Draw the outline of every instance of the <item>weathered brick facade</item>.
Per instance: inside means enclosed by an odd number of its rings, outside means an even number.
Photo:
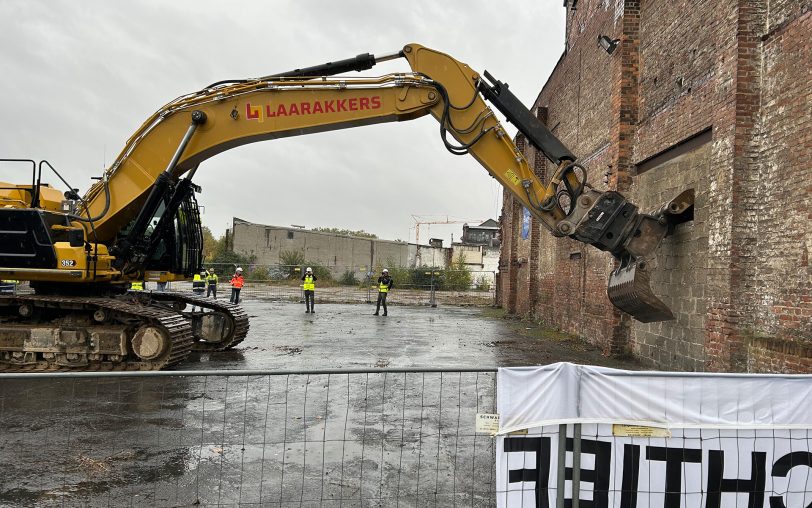
[[[812,372],[812,268],[809,263],[812,235],[812,0],[582,0],[568,2],[566,50],[532,108],[589,170],[588,180],[595,188],[620,190],[645,210],[653,210],[688,187],[696,190],[694,220],[679,226],[658,251],[652,285],[656,294],[675,311],[675,321],[642,325],[614,309],[606,296],[606,282],[615,262],[607,254],[569,239],[555,239],[534,219],[527,240],[521,234],[523,208],[506,193],[502,221],[502,257],[498,293],[500,303],[511,312],[534,317],[600,345],[607,354],[632,353],[655,367],[680,370]],[[520,138],[516,141],[539,175],[549,174],[550,165]],[[599,34],[621,41],[611,56],[596,44]]]

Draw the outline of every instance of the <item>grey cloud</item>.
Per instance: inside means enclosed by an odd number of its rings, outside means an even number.
[[[492,2],[481,0],[438,2],[370,2],[358,0],[338,2],[246,2],[180,1],[176,2],[34,1],[7,0],[0,4],[0,65],[5,79],[0,80],[0,157],[47,158],[84,192],[105,163],[109,164],[145,118],[174,97],[222,79],[253,77],[370,52],[381,54],[413,41],[444,51],[480,70],[487,69],[506,82],[526,104],[532,102],[563,48],[563,9],[559,0]],[[406,238],[414,213],[442,213],[460,217],[493,217],[498,211],[492,179],[471,157],[455,157],[443,149],[435,120],[426,117],[406,124],[382,125],[250,145],[218,155],[204,163],[195,179],[205,188],[200,200],[206,208],[204,222],[220,234],[233,215],[257,222],[365,229],[386,238]],[[372,75],[409,70],[404,61],[388,62],[367,72]],[[0,180],[24,181],[22,167],[0,166]]]

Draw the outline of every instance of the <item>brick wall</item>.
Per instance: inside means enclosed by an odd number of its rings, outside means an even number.
[[[756,220],[752,298],[743,303],[742,313],[748,317],[744,332],[762,346],[757,358],[752,354],[748,355],[752,370],[769,371],[798,371],[792,361],[785,361],[794,351],[806,353],[805,372],[812,372],[810,345],[812,334],[812,267],[809,262],[812,245],[812,65],[812,2],[778,1],[773,0],[758,38],[763,62],[761,69],[760,108],[756,129],[758,142],[755,148],[758,165],[757,197],[760,212]]]
[[[613,309],[605,295],[605,283],[615,262],[605,254],[567,239],[556,239],[534,222],[529,241],[518,240],[520,221],[503,221],[503,259],[529,257],[528,264],[505,266],[517,280],[512,311],[532,316],[598,344],[608,353],[632,352],[655,367],[688,370],[808,371],[812,336],[812,269],[808,263],[812,242],[812,76],[812,2],[793,0],[582,0],[567,14],[567,49],[533,105],[540,117],[589,169],[588,181],[599,189],[618,189],[646,210],[653,209],[686,188],[696,189],[695,221],[681,225],[658,252],[652,287],[676,314],[673,322],[643,325]],[[520,140],[527,159],[535,162],[536,172],[549,174],[549,164]],[[622,41],[611,56],[595,44],[599,34]],[[509,196],[505,196],[505,213],[521,214]]]

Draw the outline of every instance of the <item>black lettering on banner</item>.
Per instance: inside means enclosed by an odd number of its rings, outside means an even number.
[[[808,452],[799,451],[797,452],[792,452],[783,456],[774,463],[771,472],[772,476],[785,477],[789,474],[790,469],[796,466],[806,466],[812,468],[812,453]],[[769,501],[771,508],[787,508],[781,496],[770,496]],[[806,508],[812,508],[811,502]]]
[[[515,453],[536,452],[535,469],[524,469],[508,470],[508,483],[535,482],[535,507],[540,508],[549,508],[548,487],[550,460],[550,437],[505,437],[504,442],[504,453]]]
[[[666,461],[666,469],[664,508],[681,508],[681,503],[682,463],[701,463],[702,455],[702,449],[690,449],[646,446],[646,459],[654,461]]]
[[[640,463],[640,445],[624,444],[623,467],[620,508],[636,508],[637,503]]]
[[[766,476],[766,452],[751,452],[751,468],[750,479],[732,479],[724,478],[724,450],[709,450],[708,463],[706,508],[720,508],[721,504],[722,493],[748,493],[748,508],[763,508]]]
[[[581,453],[587,453],[595,456],[595,470],[581,469],[580,482],[588,482],[593,484],[593,501],[580,499],[579,506],[590,508],[608,508],[608,494],[609,490],[612,446],[610,442],[585,439],[581,439]],[[572,467],[566,467],[564,476],[568,480],[572,480],[573,472]],[[567,437],[566,446],[567,451],[573,451],[574,440]],[[565,507],[570,508],[572,504],[572,499],[565,499]]]

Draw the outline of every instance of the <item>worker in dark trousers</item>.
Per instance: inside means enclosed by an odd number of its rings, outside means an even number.
[[[306,313],[315,313],[314,306],[314,300],[315,282],[317,279],[313,272],[312,268],[307,267],[305,273],[302,277],[303,282],[302,287],[304,291],[306,307]]]
[[[214,268],[209,268],[208,273],[206,277],[207,288],[206,297],[213,296],[216,300],[218,277],[215,272]]]
[[[244,285],[243,270],[241,267],[237,267],[235,273],[230,281],[232,288],[232,292],[230,300],[230,303],[237,304],[239,303],[239,297],[241,289]]]
[[[383,311],[383,316],[388,316],[386,300],[388,293],[393,288],[393,281],[389,274],[388,269],[384,269],[381,276],[378,279],[378,296],[375,316],[379,315],[381,305],[383,305],[384,313]]]

